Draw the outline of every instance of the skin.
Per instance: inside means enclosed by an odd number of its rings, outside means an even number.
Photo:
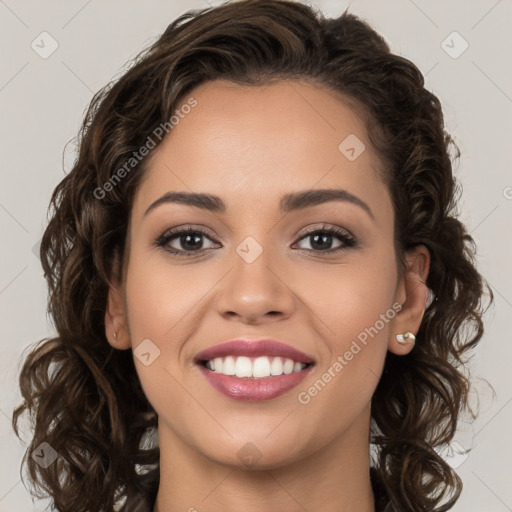
[[[324,87],[303,82],[280,81],[262,86],[241,86],[221,80],[202,84],[191,93],[198,103],[152,154],[144,179],[135,195],[129,226],[129,250],[124,281],[111,286],[105,318],[107,339],[116,349],[134,349],[148,338],[161,352],[147,367],[135,356],[136,369],[146,395],[159,415],[159,429],[161,480],[154,512],[197,511],[297,512],[307,510],[369,512],[375,509],[369,477],[368,447],[371,398],[377,385],[387,351],[404,356],[413,348],[413,342],[401,346],[394,337],[398,333],[417,333],[424,313],[427,290],[425,284],[430,262],[428,250],[422,245],[407,253],[407,271],[399,276],[393,240],[394,213],[389,192],[380,176],[379,161],[369,144],[359,115]],[[303,383],[278,398],[258,403],[233,400],[217,392],[203,376],[192,360],[197,353],[222,341],[243,336],[275,338],[313,356],[317,364]],[[306,405],[298,402],[298,393],[311,387],[348,349],[358,335],[391,309],[395,302],[403,307]],[[343,188],[369,205],[374,218],[358,205],[343,201],[331,201],[284,214],[278,210],[282,194],[320,188]],[[191,224],[208,232],[190,256],[176,257],[153,243],[169,228]],[[225,213],[213,212],[182,204],[163,203],[144,216],[146,209],[167,191],[202,192],[220,196],[226,204]],[[324,224],[346,229],[357,239],[357,245],[328,255],[303,231]],[[367,147],[355,161],[349,161],[337,147],[350,134],[355,134]],[[248,235],[254,238],[264,250],[250,265],[235,250]],[[249,467],[239,456],[252,448],[258,460]],[[342,247],[344,242],[333,235],[330,248]],[[178,235],[168,246],[184,250]]]

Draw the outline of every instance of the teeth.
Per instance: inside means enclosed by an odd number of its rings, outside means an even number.
[[[268,357],[257,357],[252,364],[252,374],[251,376],[256,378],[269,377],[271,374],[270,362]]]
[[[235,375],[240,378],[243,377],[252,377],[252,364],[250,358],[241,356],[237,358],[235,365]]]
[[[283,366],[283,370],[284,374],[290,374],[293,372],[294,368],[294,361],[293,361],[290,359],[285,359]]]
[[[272,362],[270,368],[271,375],[279,375],[283,374],[283,366],[282,359],[279,357],[275,357]]]
[[[231,356],[227,356],[229,357],[226,357],[223,363],[222,373],[226,375],[235,375],[236,371],[235,359]]]
[[[234,375],[239,378],[262,378],[272,376],[276,376],[298,372],[305,368],[306,364],[294,361],[291,359],[278,357],[270,358],[266,356],[262,356],[255,358],[251,358],[243,356],[233,357],[235,356],[228,356],[224,358],[216,358],[206,362],[206,367],[211,370],[226,375]]]

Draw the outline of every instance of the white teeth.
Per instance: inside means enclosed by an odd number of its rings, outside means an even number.
[[[271,373],[270,370],[270,362],[268,357],[259,357],[254,360],[252,371],[252,376],[256,378],[269,377]]]
[[[240,378],[243,377],[252,377],[252,365],[251,360],[247,357],[241,356],[237,358],[235,365],[235,375]]]
[[[284,374],[290,374],[293,372],[294,368],[294,361],[290,359],[285,359],[283,366],[283,370]]]
[[[306,364],[294,361],[291,359],[278,357],[270,358],[266,356],[262,356],[255,358],[251,358],[243,356],[233,357],[235,356],[228,356],[224,358],[215,358],[206,362],[206,367],[211,370],[226,375],[234,375],[239,378],[262,378],[298,372],[305,368]]]
[[[278,357],[275,357],[272,362],[270,367],[271,375],[279,375],[283,374],[283,368],[282,359]]]
[[[229,356],[224,359],[224,360],[222,373],[226,375],[235,375],[236,370],[234,357],[230,356]]]

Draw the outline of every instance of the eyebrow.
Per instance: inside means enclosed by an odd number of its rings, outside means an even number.
[[[371,209],[363,200],[343,189],[312,189],[314,190],[301,191],[283,195],[280,201],[280,208],[281,212],[286,213],[302,209],[333,201],[339,201],[351,203],[360,207],[375,221],[375,218]],[[211,194],[203,193],[173,192],[167,192],[148,207],[143,216],[147,215],[153,210],[162,204],[175,203],[195,207],[218,213],[224,213],[226,210],[226,205],[220,197]]]

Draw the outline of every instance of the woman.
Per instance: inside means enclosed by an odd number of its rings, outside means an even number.
[[[452,441],[460,415],[467,409],[469,384],[462,367],[466,353],[482,339],[483,292],[493,295],[474,265],[474,242],[457,216],[457,188],[448,151],[454,142],[444,130],[440,101],[424,87],[423,76],[411,62],[390,52],[384,40],[367,24],[347,12],[331,20],[300,3],[272,0],[246,0],[186,14],[177,19],[119,80],[96,95],[83,122],[77,162],[52,195],[52,215],[41,244],[41,259],[50,290],[49,307],[58,335],[35,348],[25,362],[19,379],[24,401],[14,412],[13,426],[24,411],[35,412],[33,439],[26,460],[32,481],[51,496],[58,511],[299,510],[393,511],[450,510],[461,492],[461,480],[436,451]]]

